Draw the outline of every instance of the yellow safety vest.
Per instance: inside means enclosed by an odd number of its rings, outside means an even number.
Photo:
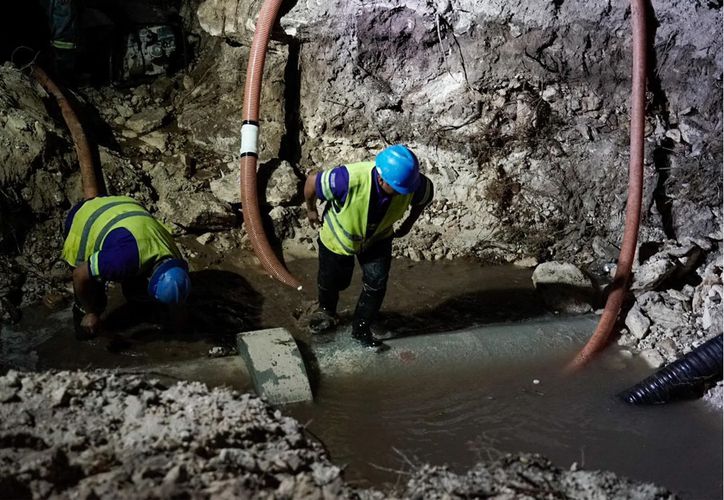
[[[375,166],[373,162],[362,162],[346,165],[349,175],[349,181],[348,192],[343,206],[339,206],[338,202],[333,198],[329,182],[330,170],[322,172],[321,184],[325,197],[330,205],[325,210],[323,226],[320,233],[320,238],[325,247],[337,254],[344,255],[354,255],[359,253],[375,242],[383,239],[392,236],[394,223],[403,217],[412,200],[412,194],[404,195],[397,195],[393,197],[385,215],[373,234],[368,239],[366,235],[369,204],[372,191],[372,170]]]
[[[168,230],[137,202],[130,197],[120,196],[99,197],[86,201],[76,213],[63,246],[63,259],[71,265],[75,267],[89,260],[92,275],[98,276],[98,252],[102,249],[105,238],[113,229],[124,228],[132,234],[137,243],[139,255],[139,274],[143,274],[151,270],[159,261],[169,257],[182,259],[181,254]]]

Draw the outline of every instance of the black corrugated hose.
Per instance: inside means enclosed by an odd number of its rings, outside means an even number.
[[[618,397],[629,404],[641,405],[662,404],[674,401],[701,397],[706,390],[722,379],[722,335],[720,334],[690,352],[680,359],[673,362],[629,389],[619,394]]]

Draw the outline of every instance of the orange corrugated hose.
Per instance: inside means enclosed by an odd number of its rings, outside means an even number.
[[[65,96],[60,89],[39,66],[32,64],[31,71],[33,76],[47,92],[55,98],[59,106],[66,124],[70,131],[77,155],[81,173],[82,183],[85,199],[91,199],[97,197],[100,193],[99,184],[95,174],[92,156],[88,141],[76,115]]]
[[[301,290],[302,286],[298,279],[291,275],[277,257],[270,245],[264,230],[259,205],[257,186],[257,172],[259,117],[259,106],[265,57],[271,29],[277,17],[282,0],[266,0],[261,8],[252,44],[245,83],[241,137],[240,164],[241,196],[244,224],[254,251],[264,269],[282,283]]]
[[[585,346],[567,366],[566,371],[571,372],[580,368],[590,361],[594,355],[605,348],[609,342],[626,292],[630,283],[631,273],[637,242],[641,209],[643,177],[646,73],[647,66],[646,57],[646,0],[631,0],[631,9],[633,50],[631,110],[629,180],[624,233],[616,272],[604,310],[593,336]]]

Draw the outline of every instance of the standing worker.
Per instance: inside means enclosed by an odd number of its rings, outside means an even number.
[[[87,338],[98,334],[101,326],[100,316],[106,306],[105,281],[121,282],[126,299],[151,298],[158,302],[172,306],[184,303],[189,295],[191,286],[187,265],[168,230],[137,202],[130,197],[120,196],[101,196],[80,202],[71,210],[65,222],[63,259],[73,267],[73,284],[75,295],[75,303],[73,309],[76,331],[79,338]]]
[[[53,64],[53,74],[61,81],[67,85],[73,84],[76,78],[80,25],[81,0],[38,0],[46,15],[50,34],[50,41]]]
[[[394,145],[386,148],[377,155],[374,162],[369,161],[339,166],[307,177],[304,192],[309,222],[318,227],[320,220],[316,205],[316,198],[326,202],[318,243],[319,247],[318,294],[319,308],[310,316],[310,328],[315,334],[333,327],[337,321],[336,311],[340,292],[350,285],[356,255],[363,272],[363,287],[353,316],[352,337],[365,347],[380,351],[385,345],[373,336],[370,327],[377,315],[384,299],[392,257],[392,238],[406,236],[434,195],[432,182],[419,172],[419,162],[413,152],[405,145]],[[409,206],[410,213],[397,230],[393,230],[394,223],[403,218]]]

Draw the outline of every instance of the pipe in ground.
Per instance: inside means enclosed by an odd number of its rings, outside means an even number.
[[[259,118],[259,106],[265,57],[271,29],[276,19],[282,0],[266,0],[261,8],[254,35],[247,70],[243,106],[243,119],[241,131],[240,170],[242,211],[244,216],[244,224],[254,251],[264,269],[282,283],[301,290],[302,286],[298,279],[291,275],[277,257],[270,245],[263,226],[257,190],[257,173]]]
[[[40,67],[34,64],[31,68],[32,75],[48,93],[56,99],[66,124],[70,131],[77,155],[81,174],[83,190],[85,199],[91,199],[97,197],[100,193],[99,183],[96,176],[89,144],[86,136],[75,113],[69,103],[67,99],[60,89],[48,76]]]
[[[630,136],[630,155],[628,193],[623,241],[618,260],[616,272],[604,310],[593,336],[567,367],[567,371],[577,370],[590,361],[594,355],[605,348],[608,344],[630,281],[633,261],[637,244],[642,197],[643,173],[645,102],[646,78],[646,0],[631,0],[633,55]]]
[[[706,342],[690,352],[682,358],[673,362],[629,389],[619,394],[618,397],[629,404],[641,405],[660,404],[686,399],[694,399],[702,396],[706,390],[722,379],[722,335],[720,334]]]

